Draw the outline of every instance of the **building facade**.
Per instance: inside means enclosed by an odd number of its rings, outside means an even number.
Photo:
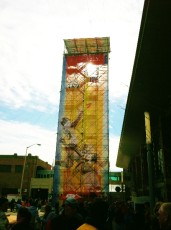
[[[127,196],[134,198],[141,197],[148,197],[152,208],[157,200],[164,201],[171,201],[171,128],[171,80],[170,81],[171,71],[170,67],[171,57],[170,55],[171,49],[170,43],[171,35],[170,23],[171,19],[171,6],[170,1],[161,1],[149,0],[144,2],[144,7],[141,24],[137,48],[130,87],[126,107],[120,141],[116,165],[124,170],[124,182],[126,185],[126,190]]]
[[[15,194],[20,194],[21,182],[25,157],[26,156],[20,156],[16,154],[12,155],[0,155],[0,195]],[[40,160],[38,156],[33,156],[30,154],[27,155],[26,160],[25,168],[23,176],[23,182],[21,194],[27,196],[31,195],[31,191],[30,189],[31,183],[31,179],[39,176],[40,178],[40,173],[37,173],[41,170],[51,170],[51,165],[50,165],[46,162]]]

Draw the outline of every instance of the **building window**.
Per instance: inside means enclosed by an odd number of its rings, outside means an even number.
[[[0,172],[6,172],[4,173],[8,172],[11,172],[11,165],[0,165]]]
[[[21,165],[16,165],[15,168],[15,172],[17,173],[21,173],[23,168],[23,166]]]

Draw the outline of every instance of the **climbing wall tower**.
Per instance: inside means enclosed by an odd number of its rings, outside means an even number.
[[[104,193],[108,192],[109,156],[109,132],[108,128],[109,124],[108,91],[108,64],[110,48],[110,41],[108,37],[104,37],[100,38],[92,38],[70,39],[64,40],[65,48],[63,59],[63,69],[62,76],[60,100],[58,124],[55,162],[54,173],[54,186],[53,191],[55,197],[71,193],[83,194],[98,193]]]

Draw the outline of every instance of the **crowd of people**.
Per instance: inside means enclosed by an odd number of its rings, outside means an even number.
[[[149,203],[147,202],[143,204],[135,206],[130,202],[117,201],[109,202],[102,198],[97,197],[90,201],[85,200],[81,202],[72,197],[66,198],[61,206],[57,202],[55,207],[52,207],[51,203],[47,202],[45,206],[43,216],[39,216],[38,209],[42,208],[37,200],[31,199],[27,202],[15,203],[11,205],[12,202],[8,202],[8,198],[0,197],[0,230],[57,230],[55,229],[62,230],[138,230],[171,230],[171,202],[156,202],[153,213],[151,213]],[[17,214],[16,222],[14,224],[10,224],[6,214],[8,207],[12,211],[15,207]]]

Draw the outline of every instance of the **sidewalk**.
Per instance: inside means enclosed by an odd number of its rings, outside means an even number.
[[[10,224],[14,224],[16,222],[17,216],[17,212],[12,212],[8,211],[7,210],[6,215],[8,219]]]
[[[17,212],[15,211],[12,212],[8,210],[6,213],[6,215],[8,219],[10,224],[14,224],[16,222],[17,218]],[[44,212],[39,211],[39,217],[42,217],[44,214]]]

